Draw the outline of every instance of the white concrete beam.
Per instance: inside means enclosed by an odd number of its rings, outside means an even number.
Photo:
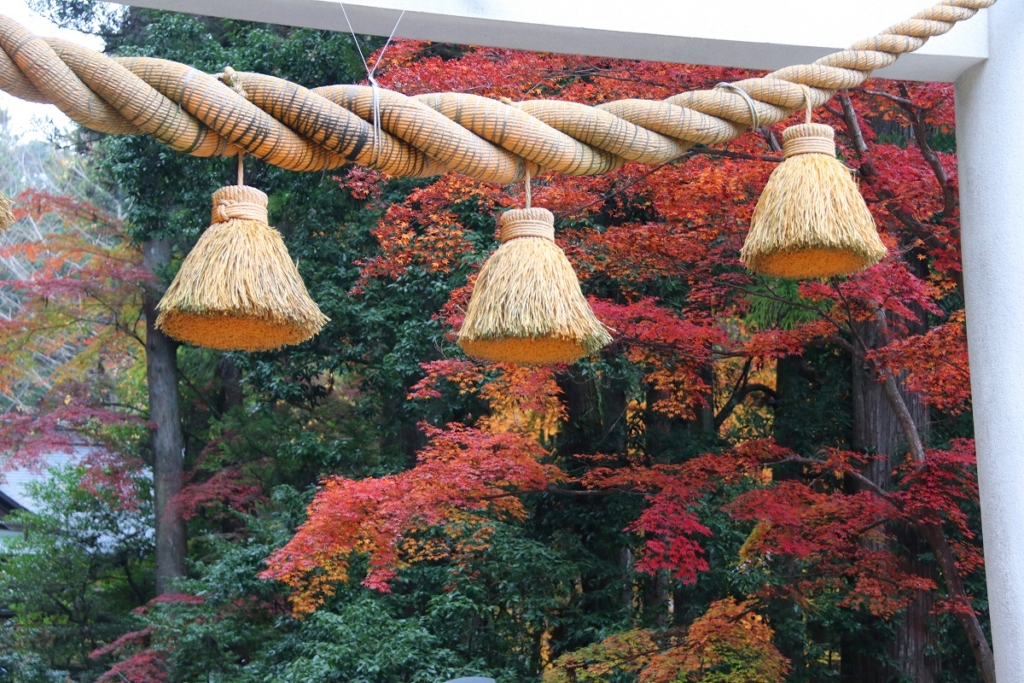
[[[356,33],[389,36],[403,8],[407,10],[395,34],[400,37],[464,44],[644,60],[702,64],[769,70],[808,62],[870,36],[934,4],[935,0],[656,0],[352,0],[344,3]],[[342,31],[349,30],[338,0],[116,0],[131,5],[287,25]],[[894,65],[876,73],[881,77],[929,81],[951,81],[987,57],[987,15],[983,12],[944,36],[934,38],[919,51],[903,57]]]

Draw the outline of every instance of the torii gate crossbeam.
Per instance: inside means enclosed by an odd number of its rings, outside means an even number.
[[[934,4],[929,0],[714,0],[554,0],[345,0],[343,13],[340,0],[115,0],[124,4],[239,19],[348,32],[347,15],[356,33],[400,37],[454,43],[608,57],[772,70],[795,64],[805,64],[847,46]],[[983,13],[878,72],[879,76],[898,79],[950,82],[987,56],[987,19]]]

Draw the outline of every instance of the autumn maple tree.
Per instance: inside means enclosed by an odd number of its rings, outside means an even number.
[[[122,371],[134,365],[142,350],[139,314],[141,291],[138,284],[149,281],[138,254],[117,220],[98,207],[69,196],[28,189],[16,198],[15,216],[20,224],[8,234],[0,251],[8,278],[1,283],[11,313],[0,320],[0,391],[9,407],[0,421],[0,439],[4,454],[3,469],[39,468],[41,456],[52,451],[71,450],[82,445],[89,436],[99,448],[86,449],[96,477],[127,475],[142,464],[137,460],[112,457],[118,443],[101,444],[106,429],[122,429],[121,436],[131,439],[133,428],[143,424],[135,406],[123,401],[133,389],[133,377]],[[126,481],[116,486],[132,488]]]
[[[555,213],[557,235],[598,317],[614,332],[612,346],[571,366],[529,368],[481,363],[465,356],[454,342],[479,267],[495,245],[495,216],[525,202],[523,185],[495,186],[454,174],[424,180],[390,178],[359,167],[321,174],[287,174],[253,161],[248,181],[270,194],[272,222],[281,230],[313,295],[332,321],[316,339],[278,354],[220,354],[186,347],[173,352],[181,397],[185,487],[174,503],[188,521],[190,565],[161,597],[139,601],[131,629],[94,647],[90,666],[106,668],[105,680],[445,680],[462,675],[489,675],[502,680],[700,682],[993,680],[985,610],[962,294],[952,90],[946,85],[873,82],[839,95],[813,116],[835,128],[841,157],[854,171],[890,254],[882,263],[852,277],[799,283],[754,276],[737,259],[757,197],[781,157],[781,124],[754,131],[723,148],[693,147],[671,163],[651,167],[633,163],[597,178],[543,174],[532,182],[532,202]],[[625,98],[655,99],[752,75],[738,70],[394,41],[380,59],[379,83],[408,95],[452,90],[515,100],[551,98],[593,103]],[[349,36],[132,10],[113,43],[117,49],[175,58],[212,72],[224,66],[282,75],[312,87],[350,80],[362,71]],[[203,225],[209,192],[232,171],[207,161],[173,159],[143,140],[106,143],[111,171],[134,202],[129,218],[144,245],[164,240],[163,270],[171,271]],[[106,311],[109,327],[73,327],[84,350],[92,337],[127,329]],[[35,297],[20,316],[53,314]],[[139,311],[139,287],[123,310]]]
[[[522,496],[640,495],[646,502],[624,529],[635,535],[634,571],[692,584],[710,567],[702,545],[713,533],[701,520],[700,509],[711,496],[736,523],[749,523],[750,535],[733,561],[738,571],[760,575],[762,582],[746,592],[746,610],[755,614],[773,600],[794,601],[808,609],[822,599],[887,620],[912,606],[920,593],[936,596],[933,608],[956,616],[968,637],[984,680],[992,680],[991,652],[962,579],[978,569],[982,560],[965,510],[975,498],[971,441],[962,438],[945,444],[929,434],[929,409],[957,415],[969,402],[959,271],[954,158],[933,148],[953,131],[949,87],[872,83],[827,107],[821,119],[839,128],[843,156],[852,161],[891,255],[883,263],[849,278],[793,285],[749,275],[736,259],[754,201],[778,157],[779,129],[764,128],[725,149],[695,148],[673,163],[652,169],[632,164],[601,178],[540,177],[533,190],[534,203],[556,212],[560,237],[602,321],[615,330],[615,344],[602,359],[552,371],[522,371],[453,358],[423,364],[428,376],[409,393],[412,400],[441,396],[440,383],[483,399],[488,408],[464,424],[425,428],[430,442],[407,472],[378,479],[329,479],[294,538],[271,558],[266,575],[293,585],[297,611],[312,611],[338,580],[348,580],[351,553],[369,554],[365,585],[382,591],[411,562],[465,555],[457,534],[439,547],[417,540],[425,529],[475,517],[523,516]],[[385,55],[382,82],[409,94],[453,90],[517,99],[546,96],[591,102],[626,97],[654,98],[743,76],[721,70],[475,49],[446,62],[424,43],[403,42]],[[496,188],[450,174],[386,207],[375,233],[382,251],[364,263],[361,280],[404,278],[410,271],[447,273],[479,260],[480,227],[473,224],[521,202],[521,187]],[[728,431],[738,422],[736,407],[756,401],[768,413],[782,388],[765,380],[777,365],[820,347],[845,356],[869,383],[855,399],[864,404],[852,437],[799,450],[773,440],[770,423],[729,447]],[[562,453],[557,425],[540,428],[536,416],[573,420],[571,381],[595,381],[628,367],[632,378],[615,419],[641,414],[642,428],[704,420],[718,446],[696,456],[654,455],[638,444],[595,443],[593,452]],[[935,556],[938,572],[918,573],[896,547],[896,538],[906,534],[923,539]],[[438,315],[449,330],[457,330],[469,286],[457,289]],[[342,187],[380,202],[363,171],[342,178]],[[892,130],[891,121],[911,127],[912,141],[880,143],[878,130]],[[763,680],[781,680],[790,665],[764,666]],[[640,680],[661,680],[652,659],[639,670]],[[581,652],[639,647],[616,639]],[[582,666],[567,654],[555,668]],[[750,680],[737,667],[729,680]],[[516,395],[518,405],[494,400]]]

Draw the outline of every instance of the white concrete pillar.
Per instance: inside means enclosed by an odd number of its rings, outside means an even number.
[[[968,332],[986,570],[997,676],[1000,683],[1024,683],[1024,453],[1024,86],[1024,1],[1001,0],[989,9],[989,60],[968,71],[956,81],[957,134],[963,238],[963,258]]]

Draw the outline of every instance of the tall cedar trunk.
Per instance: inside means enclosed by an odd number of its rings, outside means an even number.
[[[941,662],[937,656],[928,654],[928,650],[935,651],[934,619],[932,613],[934,606],[934,596],[932,592],[918,591],[913,602],[907,608],[903,623],[896,626],[891,651],[894,661],[899,663],[899,669],[916,682],[931,683],[938,680]],[[915,529],[904,528],[897,530],[897,538],[907,551],[905,568],[912,573],[936,581],[938,577],[934,563],[920,559],[920,554],[928,551],[928,545]]]
[[[781,446],[799,452],[807,438],[809,406],[809,400],[817,400],[822,390],[819,375],[804,356],[793,355],[779,358],[776,365],[775,399],[772,404],[773,418],[773,439]],[[794,670],[799,670],[808,666],[808,653],[801,638],[779,638],[777,644],[782,655],[789,659]],[[790,468],[782,467],[773,471],[773,480],[780,481],[789,479],[805,481],[805,474],[801,468]],[[804,607],[791,597],[779,608],[781,612],[799,613]],[[811,633],[815,622],[809,620],[807,636],[817,642],[825,642],[830,636],[823,632]],[[800,571],[795,561],[789,560],[780,570],[781,575],[791,575]]]
[[[964,588],[955,557],[941,524],[918,522],[915,526],[917,531],[930,547],[934,556],[950,599],[965,605],[971,601]],[[974,609],[958,609],[954,613],[964,629],[984,683],[996,683],[993,652]],[[910,452],[918,465],[925,463],[926,454],[911,413],[895,379],[888,376],[883,383],[887,399],[900,419],[904,436],[910,443]]]
[[[942,571],[942,578],[950,597],[964,598],[964,588],[943,530],[939,525],[919,524],[915,533],[928,542]],[[912,106],[907,110],[915,139],[925,158],[931,165],[942,188],[946,214],[951,214],[955,204],[955,189],[948,183],[946,173],[929,146],[924,121],[924,110]],[[960,609],[956,615],[967,635],[985,683],[995,683],[995,669],[992,652],[976,614]],[[849,95],[839,95],[846,126],[861,161],[860,175],[864,182],[871,183],[878,178]],[[911,403],[901,396],[894,380],[886,381],[886,395],[894,414],[898,410],[903,418],[901,427],[906,440],[914,440],[915,414],[921,408],[912,408]],[[891,212],[920,239],[933,248],[942,244],[930,244],[936,238],[926,230],[920,230],[921,222],[896,206],[889,206]],[[908,262],[922,277],[927,273],[926,260],[911,257]],[[919,442],[911,445],[911,455],[921,463],[925,457],[919,438],[915,438]],[[915,621],[912,610],[925,608],[915,600],[907,616],[907,624]],[[888,187],[877,188],[880,199],[893,196]],[[956,281],[958,292],[964,293],[964,276],[957,276]],[[923,677],[913,679],[928,681],[936,678],[927,673]],[[901,649],[901,637],[896,637],[897,651]],[[919,645],[914,644],[911,649],[917,649]],[[908,637],[907,644],[914,639]]]
[[[405,405],[405,397],[411,387],[405,387],[401,394],[396,393],[383,397],[380,417],[379,440],[381,451],[385,453],[398,454],[404,457],[411,468],[416,462],[417,453],[425,446],[427,442],[424,434],[415,423],[409,420],[402,414],[402,410]]]
[[[560,434],[559,452],[572,461],[576,455],[586,455],[594,453],[617,454],[621,465],[626,465],[627,426],[626,409],[627,403],[625,391],[615,383],[601,381],[595,376],[569,372],[560,376],[558,382],[564,396],[567,413],[565,428]],[[603,542],[589,545],[589,550],[618,566],[617,576],[604,577],[598,581],[585,575],[581,583],[584,594],[609,596],[598,609],[609,608],[621,610],[631,618],[634,612],[634,586],[633,553],[626,539],[621,539],[626,545],[619,545],[619,539],[612,536],[610,540],[618,546],[613,548]],[[596,523],[602,517],[587,513],[588,518],[595,520],[595,525],[573,529],[577,533],[587,533],[599,538],[617,526]],[[607,505],[604,501],[582,499],[571,503],[581,508],[600,507]],[[581,460],[570,465],[570,469],[580,466],[589,466],[588,461]]]
[[[649,463],[671,463],[680,462],[684,457],[683,452],[688,444],[694,442],[694,429],[703,430],[708,427],[709,419],[702,414],[696,422],[666,415],[650,408],[660,399],[667,398],[667,393],[664,389],[648,388],[645,401],[646,405],[643,415],[643,439],[645,460]],[[644,608],[646,612],[654,614],[654,625],[659,628],[666,628],[673,624],[675,600],[673,593],[673,582],[668,571],[659,571],[647,583],[645,593]],[[711,420],[713,429],[713,414]]]
[[[708,393],[704,397],[708,405],[697,405],[693,420],[670,416],[651,409],[658,401],[670,398],[670,393],[663,389],[649,388],[646,393],[645,400],[646,406],[642,416],[644,453],[648,462],[663,463],[679,463],[711,439],[716,432],[712,395]],[[710,371],[704,371],[702,375],[706,381],[710,381]]]
[[[966,596],[950,546],[941,526],[918,524],[916,531],[929,545],[942,572],[942,578],[952,599],[965,600]],[[952,215],[956,203],[955,188],[950,184],[938,158],[929,147],[923,117],[924,110],[913,106],[906,109],[910,117],[915,138],[924,158],[932,167],[944,194],[944,214]],[[996,683],[993,653],[976,614],[959,609],[956,614],[966,633],[983,679],[987,683]],[[871,184],[877,176],[856,113],[848,96],[840,95],[840,101],[848,131],[862,161],[860,169],[861,179]],[[902,415],[904,437],[909,441],[916,440],[911,446],[912,454],[918,462],[923,462],[925,456],[918,437],[913,433],[915,429],[913,414],[906,402],[900,395],[894,379],[886,381],[886,396],[893,409]],[[933,248],[942,246],[913,215],[906,213],[896,204],[889,204],[888,210],[920,239]],[[916,250],[911,252],[908,263],[921,277],[927,273],[926,260],[915,258]],[[883,200],[894,195],[886,188],[878,188],[878,197]],[[958,292],[963,293],[963,277],[956,276]]]
[[[885,683],[901,674],[918,683],[937,683],[940,663],[937,657],[929,654],[935,639],[933,616],[934,595],[920,590],[901,617],[893,622],[894,633],[887,652],[891,666],[881,666],[868,654],[859,654],[853,659],[857,677],[849,679],[858,683]],[[890,490],[892,483],[891,470],[897,464],[889,458],[906,451],[904,435],[899,421],[874,370],[863,363],[855,361],[852,376],[855,447],[879,455],[866,468],[863,474],[882,490]],[[888,529],[906,549],[904,569],[935,580],[936,572],[933,564],[917,560],[920,540],[915,529],[904,526]],[[928,429],[928,412],[917,396],[900,388],[900,392],[919,433],[923,434]],[[873,321],[867,321],[859,327],[858,334],[867,347],[876,348],[884,343],[877,324]]]
[[[670,599],[671,578],[668,572],[663,570],[657,572],[653,578],[653,586],[651,586],[651,594],[648,599],[648,609],[655,614],[654,624],[659,628],[666,628],[669,624],[672,606]]]
[[[241,383],[241,372],[229,355],[223,354],[218,361],[216,370],[219,381],[219,390],[217,399],[218,411],[222,415],[232,409],[242,406],[244,395]]]
[[[620,598],[622,605],[623,612],[631,618],[634,612],[634,590],[633,555],[632,550],[628,547],[620,548],[620,556],[619,561],[621,576],[621,587]]]
[[[158,595],[169,592],[174,581],[185,576],[186,542],[185,523],[178,513],[176,506],[183,482],[183,439],[180,421],[176,351],[178,344],[155,327],[160,290],[147,288],[145,296],[147,373],[150,420],[154,426],[152,430],[156,556],[156,590]],[[143,244],[144,265],[149,272],[158,274],[169,265],[171,256],[168,240],[150,240]]]
[[[705,434],[712,434],[716,431],[715,424],[715,400],[713,389],[704,396],[705,403],[699,407],[698,412],[701,432]],[[702,374],[702,378],[708,387],[714,387],[715,378],[713,365],[709,364],[704,367]]]
[[[800,414],[786,414],[799,411],[786,411],[787,402],[784,400],[799,389],[800,385],[806,383],[806,378],[800,376],[800,358],[796,356],[785,356],[778,359],[776,365],[776,400],[774,408],[773,436],[776,443],[783,447],[797,450],[797,431],[801,425]]]

